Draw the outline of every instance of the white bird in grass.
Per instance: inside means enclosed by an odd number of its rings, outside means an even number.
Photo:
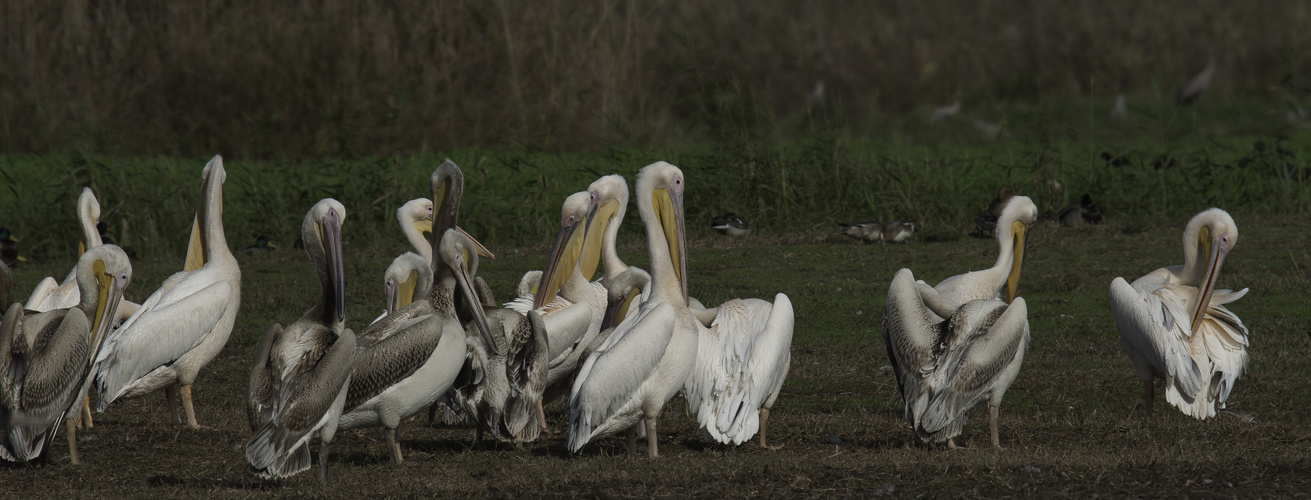
[[[954,98],[952,103],[948,105],[935,108],[930,119],[932,123],[939,123],[959,113],[961,109],[961,93],[958,89],[954,94]]]
[[[196,214],[186,266],[163,283],[120,328],[110,335],[97,360],[96,388],[100,396],[97,408],[100,412],[118,398],[134,397],[164,389],[175,423],[182,423],[176,408],[177,395],[180,391],[187,426],[199,429],[192,400],[192,385],[201,369],[222,350],[231,332],[240,302],[240,269],[225,240],[222,218],[222,193],[226,176],[221,157],[216,156],[204,167],[201,200]]]
[[[302,240],[318,277],[319,291],[315,305],[299,319],[283,329],[279,324],[272,324],[257,349],[248,387],[247,411],[252,434],[244,448],[252,473],[262,478],[285,478],[308,469],[311,464],[309,442],[317,436],[320,440],[320,482],[326,484],[326,467],[330,444],[338,427],[347,397],[356,349],[356,335],[345,326],[345,291],[341,228],[346,215],[344,207],[334,199],[323,199],[310,209],[302,225]]]
[[[682,388],[696,361],[699,323],[688,308],[685,235],[683,215],[684,176],[679,168],[664,162],[657,162],[646,167],[639,173],[636,186],[639,212],[646,228],[652,272],[651,294],[632,318],[616,327],[605,349],[598,349],[590,355],[577,375],[570,397],[570,450],[576,452],[593,440],[625,430],[635,439],[638,423],[644,424],[651,457],[658,456],[656,423],[664,405]]]
[[[1244,296],[1248,289],[1236,291],[1214,288],[1226,256],[1238,240],[1238,230],[1231,216],[1221,209],[1213,208],[1195,215],[1183,232],[1184,264],[1156,270],[1134,281],[1132,285],[1117,276],[1110,288],[1111,307],[1125,348],[1134,365],[1144,390],[1144,409],[1151,412],[1155,378],[1165,379],[1166,400],[1187,415],[1200,419],[1210,418],[1224,408],[1227,399],[1248,361],[1249,331],[1239,318],[1223,306]]]
[[[0,415],[23,414],[20,422],[0,422],[0,457],[10,461],[25,462],[47,454],[61,422],[65,424],[71,465],[79,464],[75,423],[81,411],[94,373],[92,365],[109,331],[115,311],[124,290],[131,280],[132,270],[126,254],[117,246],[103,245],[94,248],[82,255],[75,270],[80,299],[73,307],[38,313],[25,312],[19,303],[10,304],[0,327]]]
[[[1208,62],[1206,67],[1200,72],[1183,88],[1178,93],[1176,97],[1176,103],[1181,106],[1189,105],[1197,101],[1201,96],[1209,87],[1216,71],[1216,62],[1213,49],[1208,50]]]
[[[898,382],[899,391],[905,403],[905,416],[924,442],[947,442],[949,447],[955,448],[954,438],[960,434],[966,422],[964,412],[981,401],[987,401],[991,443],[999,449],[998,410],[1005,392],[1017,376],[1030,339],[1025,300],[1016,297],[1010,304],[994,299],[975,299],[962,304],[949,299],[921,282],[917,283],[909,269],[901,269],[890,284],[882,327],[884,344]]]

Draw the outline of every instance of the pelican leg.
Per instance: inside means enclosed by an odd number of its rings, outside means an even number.
[[[172,416],[174,424],[181,424],[182,422],[181,417],[178,412],[178,391],[177,386],[169,386],[164,389],[166,398],[167,404]]]
[[[79,465],[80,463],[76,445],[77,440],[76,433],[77,423],[73,420],[65,420],[66,428],[66,432],[69,449],[70,463],[72,465]]]
[[[947,446],[949,450],[954,450],[958,448],[955,442],[954,443],[954,438],[952,438],[947,440]]]
[[[435,422],[436,414],[440,403],[433,403],[428,410],[428,424],[431,425]]]
[[[994,448],[1000,449],[1002,448],[999,441],[998,428],[998,406],[992,404],[988,401],[987,408],[988,406],[991,439],[991,442]]]
[[[648,442],[648,452],[650,458],[658,458],[659,456],[658,452],[657,427],[656,418],[646,418],[646,427]]]
[[[1149,416],[1152,412],[1152,408],[1154,396],[1154,380],[1149,379],[1143,382],[1144,395],[1143,406],[1146,412]]]
[[[396,438],[396,429],[389,428],[385,428],[384,433],[387,443],[389,453],[393,463],[399,464],[403,461],[400,447]]]
[[[181,390],[182,402],[187,420],[187,425],[193,429],[200,429],[203,427],[198,424],[196,417],[191,395],[191,385],[182,385]]]
[[[78,427],[89,428],[93,428],[93,423],[90,405],[90,400],[89,395],[84,399],[84,403],[81,415],[81,419],[78,423]]]
[[[547,425],[544,413],[542,399],[539,398],[536,404],[536,414],[538,422],[541,432],[546,434],[550,434],[551,432]]]
[[[326,486],[327,481],[326,468],[328,461],[330,443],[327,441],[322,441],[321,443],[319,459],[320,472],[319,476],[321,485]]]
[[[760,408],[760,432],[759,430],[760,437],[760,447],[772,450],[778,450],[782,448],[782,445],[774,446],[770,447],[767,443],[767,424],[769,413],[769,409],[764,407]]]

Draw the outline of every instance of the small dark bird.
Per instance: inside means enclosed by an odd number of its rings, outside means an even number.
[[[1102,213],[1100,207],[1093,202],[1089,194],[1084,194],[1079,203],[1068,205],[1059,212],[1057,216],[1063,226],[1073,226],[1085,224],[1094,224],[1102,222]]]
[[[1002,187],[999,190],[996,198],[991,201],[987,210],[979,213],[975,216],[975,221],[979,236],[983,237],[987,237],[992,235],[999,217],[1006,203],[1015,195],[1010,187]]]
[[[107,234],[108,226],[106,222],[101,221],[96,224],[97,230],[102,240],[102,244],[117,244],[113,237]]]
[[[18,245],[19,241],[12,233],[10,229],[5,227],[0,227],[0,260],[2,260],[7,264],[12,265],[16,262],[25,262],[27,259],[19,255]]]
[[[0,303],[5,305],[0,307],[7,309],[7,305],[12,303],[11,298],[12,280],[12,276],[8,266],[5,264],[3,260],[0,260]]]
[[[750,235],[751,231],[749,223],[735,214],[730,212],[722,216],[716,217],[712,219],[711,227],[723,235],[738,237]]]
[[[883,242],[883,225],[877,221],[868,220],[864,221],[843,223],[838,224],[843,226],[842,233],[843,235],[863,241],[868,244],[876,241]]]
[[[883,243],[901,243],[905,241],[912,235],[915,230],[915,221],[894,221],[888,223],[883,226],[881,239]]]
[[[270,241],[268,237],[264,235],[261,235],[256,238],[256,244],[246,247],[243,251],[244,254],[264,253],[274,251],[278,248]]]

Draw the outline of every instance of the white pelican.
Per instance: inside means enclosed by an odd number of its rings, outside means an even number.
[[[636,431],[636,424],[643,423],[647,434],[649,456],[658,457],[656,423],[665,403],[681,389],[695,363],[698,338],[698,321],[688,309],[685,235],[683,215],[684,176],[678,168],[665,162],[658,162],[641,169],[636,183],[639,212],[646,228],[652,272],[651,294],[632,318],[616,327],[605,348],[592,352],[577,375],[570,398],[570,450],[576,452],[592,440],[625,430]]]
[[[1025,300],[1017,297],[1010,304],[994,299],[973,299],[963,304],[950,299],[924,284],[916,283],[910,269],[900,269],[890,284],[882,327],[884,343],[905,404],[905,416],[924,442],[947,442],[950,448],[966,423],[964,412],[981,401],[987,401],[991,441],[994,447],[1000,448],[997,423],[999,406],[1006,390],[1018,374],[1030,338]]]
[[[428,240],[424,238],[423,233],[432,232],[434,203],[431,199],[419,198],[408,202],[397,210],[397,220],[403,233],[416,252],[407,252],[397,257],[385,272],[384,279],[387,295],[387,306],[383,313],[373,321],[376,322],[401,307],[413,301],[415,297],[427,297],[432,285],[432,247]]]
[[[72,307],[76,305],[80,299],[76,277],[76,265],[61,282],[56,282],[53,277],[46,277],[37,284],[24,306],[25,310],[40,312]],[[78,246],[79,257],[88,249],[102,245],[102,239],[96,227],[101,213],[101,208],[92,190],[85,186],[77,201],[77,215],[81,236]]]
[[[769,411],[778,396],[789,369],[794,320],[792,305],[785,294],[777,293],[772,303],[759,299],[732,299],[718,306],[711,327],[701,329],[695,367],[685,384],[684,391],[702,429],[712,438],[721,443],[741,444],[759,432],[761,446],[768,449],[766,428]]]
[[[326,484],[326,467],[330,444],[337,429],[347,396],[356,348],[356,335],[345,327],[345,294],[341,231],[346,214],[343,206],[334,199],[323,199],[307,213],[302,226],[302,240],[316,271],[320,289],[315,305],[299,319],[283,329],[277,324],[272,325],[257,349],[249,380],[247,408],[252,434],[245,447],[245,453],[255,475],[264,478],[284,478],[308,469],[311,464],[309,444],[314,437],[320,438],[320,482]]]
[[[415,251],[427,261],[432,262],[432,246],[429,240],[425,238],[423,233],[429,233],[433,232],[434,210],[434,201],[426,198],[419,198],[410,201],[398,208],[396,215],[397,221],[401,228],[402,232]]]
[[[946,299],[955,303],[963,304],[975,299],[997,299],[1005,290],[1005,300],[1008,304],[1014,299],[1022,266],[1027,230],[1037,219],[1037,206],[1026,196],[1014,196],[1005,201],[997,220],[995,233],[999,246],[999,253],[996,263],[992,268],[967,273],[946,278],[933,288]]]
[[[132,270],[127,257],[118,246],[104,245],[96,247],[82,255],[75,270],[80,292],[79,303],[70,308],[26,315],[19,303],[11,304],[0,327],[0,413],[7,415],[21,412],[25,417],[23,423],[6,423],[0,439],[0,457],[11,461],[26,462],[48,451],[61,422],[65,423],[71,464],[79,464],[75,424],[89,389],[93,363],[111,326],[115,308],[131,278]]]
[[[1012,189],[1006,185],[999,189],[996,197],[990,201],[988,209],[975,215],[975,223],[979,234],[985,236],[993,234],[1002,210],[1010,198],[1014,196]]]
[[[478,329],[487,328],[482,334],[469,334],[467,358],[462,352],[463,368],[452,392],[452,403],[477,422],[477,440],[481,441],[484,432],[490,433],[495,439],[514,442],[534,441],[540,435],[541,425],[527,425],[538,417],[537,408],[544,390],[548,371],[548,334],[542,318],[536,310],[529,311],[526,316],[510,309],[487,309],[484,324],[481,308],[475,308]],[[473,294],[471,284],[478,265],[477,245],[464,232],[452,229],[443,238],[438,256],[458,278],[464,293]]]
[[[711,227],[722,235],[732,236],[736,237],[747,236],[751,234],[751,229],[749,223],[734,213],[730,212],[722,216],[716,217],[712,219]]]
[[[1122,278],[1113,279],[1110,290],[1111,307],[1125,348],[1134,365],[1144,390],[1144,408],[1150,413],[1152,406],[1154,377],[1165,379],[1167,401],[1189,416],[1205,420],[1224,408],[1228,395],[1247,364],[1248,329],[1237,316],[1223,306],[1246,295],[1248,288],[1236,292],[1214,288],[1222,265],[1238,238],[1238,229],[1230,215],[1221,209],[1213,208],[1195,215],[1183,232],[1184,264],[1155,270],[1129,284]]]
[[[119,329],[110,335],[97,361],[99,365],[96,384],[100,399],[96,408],[101,412],[112,402],[123,397],[133,397],[164,389],[175,422],[180,423],[175,402],[179,389],[188,427],[199,428],[190,391],[200,370],[222,350],[230,335],[240,301],[240,269],[226,243],[222,219],[222,195],[226,174],[220,156],[215,156],[204,168],[201,202],[196,215],[188,267],[200,264],[198,268],[177,273],[168,278]]]

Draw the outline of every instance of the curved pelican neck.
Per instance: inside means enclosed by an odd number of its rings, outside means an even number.
[[[617,199],[619,207],[603,234],[602,245],[602,263],[604,270],[604,284],[608,285],[620,274],[630,268],[619,257],[617,251],[617,234],[625,214],[627,201],[626,197],[622,199]]]
[[[407,240],[411,245],[416,253],[422,257],[428,262],[432,262],[432,246],[430,242],[424,238],[422,233],[419,229],[415,227],[414,222],[407,214],[402,214],[398,213],[398,221]]]
[[[86,250],[99,246],[103,243],[102,239],[96,226],[101,213],[100,205],[90,188],[84,188],[83,193],[79,196],[78,205],[78,216],[80,227],[82,234],[82,241]]]
[[[222,217],[222,194],[224,180],[226,175],[220,164],[211,170],[205,181],[200,208],[197,213],[200,218],[202,245],[205,254],[204,261],[207,265],[221,255],[231,259],[231,253],[227,246]]]
[[[680,308],[686,307],[682,297],[679,278],[675,270],[672,256],[669,249],[669,244],[654,208],[651,186],[643,186],[639,180],[638,210],[647,234],[648,248],[650,263],[651,287],[654,293],[659,293],[668,302]]]

